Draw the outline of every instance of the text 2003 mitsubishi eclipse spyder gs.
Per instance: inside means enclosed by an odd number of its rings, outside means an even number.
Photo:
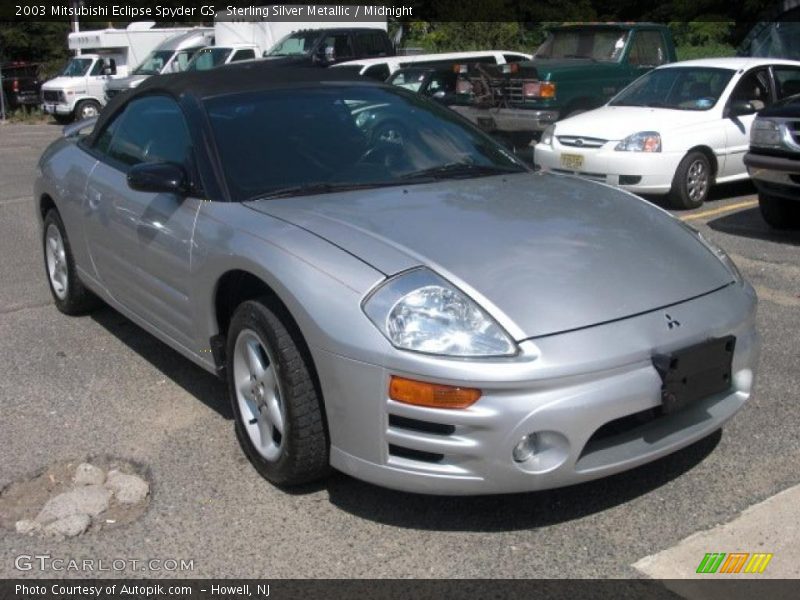
[[[396,489],[439,494],[504,493],[565,486],[619,472],[669,454],[715,431],[741,408],[751,394],[759,345],[755,325],[756,296],[726,255],[667,213],[623,191],[562,175],[532,173],[495,142],[449,110],[406,91],[321,69],[274,69],[252,62],[207,73],[162,76],[111,102],[87,136],[70,131],[44,152],[35,191],[48,279],[57,307],[67,315],[85,311],[99,297],[204,369],[226,376],[240,444],[260,473],[275,484],[293,485],[322,477],[331,466],[364,480]]]

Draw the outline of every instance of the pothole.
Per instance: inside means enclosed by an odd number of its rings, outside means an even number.
[[[27,479],[12,482],[0,491],[0,527],[22,534],[37,536],[74,537],[108,530],[128,524],[142,516],[148,507],[150,499],[150,485],[144,468],[129,461],[107,457],[93,457],[83,461],[63,461],[50,466]]]

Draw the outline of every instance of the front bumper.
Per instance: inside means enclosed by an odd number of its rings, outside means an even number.
[[[55,114],[68,115],[72,113],[73,107],[67,104],[53,103],[42,103],[41,106],[42,111],[47,114]]]
[[[317,349],[315,357],[322,384],[332,444],[331,465],[355,477],[393,489],[434,494],[485,494],[519,492],[567,486],[620,472],[662,457],[709,435],[739,411],[751,394],[760,346],[755,328],[755,294],[748,284],[735,284],[713,293],[666,309],[682,326],[669,330],[664,310],[582,330],[521,342],[522,355],[513,361],[459,361],[414,356],[393,351],[396,364],[381,367]],[[632,416],[660,407],[662,380],[652,364],[652,356],[728,335],[737,336],[730,390],[695,403],[678,412],[639,423]],[[474,406],[464,410],[431,409],[394,402],[386,395],[391,374],[443,383],[482,388],[483,396]],[[524,435],[537,433],[537,453],[523,464],[512,460],[512,449]],[[598,435],[598,429],[611,422],[629,423],[612,435]]]
[[[665,152],[652,153],[636,152],[623,152],[614,150],[617,141],[611,141],[599,148],[585,148],[561,145],[555,138],[552,145],[537,144],[534,149],[534,163],[543,169],[562,174],[570,174],[620,187],[629,191],[642,194],[664,194],[670,191],[675,173],[684,154]],[[576,168],[563,162],[562,155],[580,156],[582,164]]]
[[[744,157],[744,162],[747,167],[748,171],[758,190],[764,194],[776,196],[800,202],[800,161],[791,159],[748,152]]]
[[[454,110],[488,132],[504,132],[508,133],[521,132],[541,132],[558,119],[559,114],[557,110],[535,110],[504,108],[481,109],[470,106],[451,105],[450,108]]]

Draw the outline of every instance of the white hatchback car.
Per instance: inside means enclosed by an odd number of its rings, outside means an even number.
[[[618,94],[606,106],[560,121],[546,130],[534,150],[534,160],[541,168],[561,173],[573,174],[611,184],[642,194],[669,194],[674,208],[696,208],[703,203],[712,184],[746,179],[748,174],[742,158],[748,149],[750,128],[756,112],[778,99],[791,95],[800,83],[800,62],[768,58],[744,58],[738,57],[694,60],[664,65],[642,76]]]

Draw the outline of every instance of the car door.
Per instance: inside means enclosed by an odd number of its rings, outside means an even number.
[[[773,102],[772,87],[770,81],[769,68],[766,66],[753,69],[743,75],[736,84],[727,101],[723,116],[723,125],[725,133],[725,155],[719,169],[718,178],[739,176],[747,172],[742,158],[749,148],[750,129],[755,118],[755,112],[764,108]],[[730,112],[731,104],[738,101],[751,102],[755,111],[751,114],[735,115]]]
[[[126,177],[129,168],[143,162],[170,162],[179,164],[192,173],[191,141],[183,113],[174,99],[156,94],[134,99],[100,136],[92,150],[99,161],[88,181],[85,209],[88,250],[100,282],[117,302],[170,338],[191,349],[193,344],[192,311],[189,295],[189,280],[193,227],[201,201],[193,197],[184,198],[174,194],[133,191],[128,185]]]

